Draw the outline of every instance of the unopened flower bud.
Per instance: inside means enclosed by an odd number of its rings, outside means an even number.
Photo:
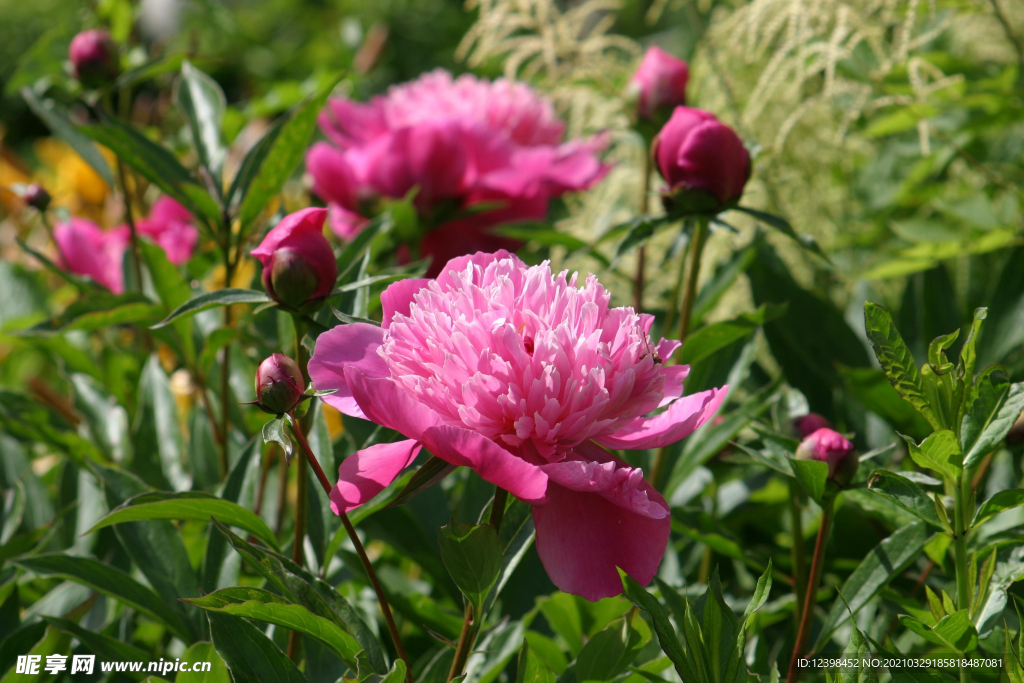
[[[796,451],[796,460],[810,460],[828,463],[829,479],[842,486],[848,485],[853,479],[859,465],[859,461],[852,443],[840,434],[829,428],[821,428],[803,439]]]
[[[689,74],[687,62],[655,46],[647,50],[638,69],[630,80],[630,89],[636,92],[637,100],[637,112],[642,119],[659,118],[663,121],[671,107],[684,104]]]
[[[263,361],[258,368],[256,376],[256,387],[257,405],[266,412],[278,415],[291,412],[301,401],[304,393],[304,384],[301,372],[295,361],[281,353],[274,353]]]
[[[103,30],[95,29],[81,32],[75,36],[70,45],[68,56],[72,66],[74,75],[86,88],[97,88],[109,84],[115,80],[120,72],[120,65],[117,46],[112,39],[109,33]]]
[[[33,183],[26,187],[23,194],[23,199],[25,203],[41,212],[45,211],[49,206],[51,199],[50,194],[39,184]]]
[[[661,130],[654,144],[654,156],[661,174],[669,186],[665,198],[666,209],[672,212],[678,210],[688,213],[714,213],[739,200],[751,172],[751,159],[741,140],[730,127],[722,123],[712,114],[702,110],[680,106],[675,109],[670,120]]]
[[[251,252],[263,265],[263,283],[267,293],[277,301],[293,309],[297,309],[310,302],[324,298],[331,293],[337,274],[337,265],[332,248],[322,232],[328,210],[320,208],[308,208],[286,216],[276,227],[269,232],[257,249]]]
[[[826,418],[816,413],[809,413],[795,419],[793,423],[796,430],[799,434],[801,438],[805,438],[817,431],[821,429],[831,429],[832,425]]]

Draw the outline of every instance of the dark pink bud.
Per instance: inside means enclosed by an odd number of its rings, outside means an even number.
[[[830,429],[833,425],[824,417],[815,413],[809,413],[794,420],[794,426],[801,438],[805,438],[815,432],[821,429]]]
[[[841,485],[848,485],[852,480],[858,467],[859,463],[853,444],[840,434],[829,428],[823,428],[817,430],[805,438],[800,444],[796,452],[796,460],[813,460],[827,463],[829,468],[829,478]]]
[[[274,353],[263,361],[258,368],[256,376],[256,387],[257,405],[266,412],[278,415],[292,411],[301,401],[304,391],[304,384],[301,372],[295,361],[281,353]]]
[[[27,186],[24,191],[22,197],[25,203],[41,212],[47,209],[51,201],[51,197],[47,191],[40,185],[34,183]]]
[[[112,39],[109,33],[103,30],[95,29],[78,33],[71,42],[68,55],[73,68],[74,75],[86,88],[97,88],[111,83],[120,74],[120,65],[117,46]]]
[[[286,216],[276,227],[269,232],[257,249],[251,252],[263,265],[263,284],[269,295],[279,302],[293,309],[297,309],[308,303],[322,299],[332,291],[337,274],[337,265],[333,251],[322,231],[328,210],[320,208],[308,208]]]
[[[654,46],[647,50],[637,71],[631,79],[631,87],[638,92],[637,109],[640,117],[646,119],[654,118],[658,111],[685,104],[685,96],[689,75],[688,66],[686,62]]]
[[[669,185],[668,197],[680,203],[693,204],[686,195],[703,194],[713,207],[716,201],[719,209],[738,200],[751,173],[751,159],[741,140],[730,127],[722,123],[712,114],[702,110],[681,106],[675,109],[671,118],[660,132],[654,144],[654,154],[660,173]]]

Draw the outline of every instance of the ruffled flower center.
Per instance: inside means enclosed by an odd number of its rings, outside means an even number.
[[[461,271],[449,270],[414,296],[408,315],[395,314],[379,350],[396,382],[451,424],[464,426],[515,449],[534,451],[551,463],[563,460],[571,449],[586,440],[612,433],[633,419],[657,408],[664,394],[664,377],[644,322],[631,308],[609,308],[610,296],[592,275],[579,287],[576,274],[569,276],[567,270],[553,276],[548,262],[529,268],[514,256],[496,260],[483,267],[469,262]]]

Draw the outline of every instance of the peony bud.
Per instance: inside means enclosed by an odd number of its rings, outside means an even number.
[[[325,208],[308,208],[286,216],[276,227],[269,232],[257,249],[251,252],[263,265],[263,284],[269,295],[282,304],[293,309],[297,309],[308,303],[325,298],[332,290],[337,274],[337,265],[332,248],[322,232],[327,213]]]
[[[630,88],[638,94],[637,109],[639,116],[644,119],[651,119],[656,117],[660,110],[666,110],[672,107],[685,104],[685,93],[689,75],[687,62],[675,57],[655,46],[647,50],[638,69],[631,79]]]
[[[295,361],[281,353],[274,353],[263,361],[258,368],[256,376],[256,387],[257,405],[266,412],[278,415],[291,412],[301,401],[304,391],[304,384],[301,372]]]
[[[87,88],[98,88],[113,82],[121,72],[117,46],[107,31],[97,29],[84,31],[76,35],[70,44],[68,56],[73,68],[73,75]]]
[[[711,113],[697,109],[680,106],[675,109],[671,118],[658,135],[654,144],[654,156],[662,176],[668,182],[669,190],[665,198],[667,209],[695,207],[695,212],[716,212],[739,199],[751,172],[751,159],[741,140],[731,128],[721,122]]]
[[[815,413],[809,413],[805,415],[795,419],[793,423],[796,430],[799,434],[801,438],[805,438],[817,431],[821,429],[831,429],[832,425],[825,417]]]
[[[852,480],[857,470],[859,463],[853,444],[840,434],[829,428],[822,428],[807,436],[800,444],[796,452],[796,460],[813,460],[827,463],[829,470],[829,479],[843,486],[848,485]]]
[[[41,212],[45,211],[49,206],[51,199],[50,194],[40,185],[34,183],[27,186],[24,191],[22,197],[25,203]]]

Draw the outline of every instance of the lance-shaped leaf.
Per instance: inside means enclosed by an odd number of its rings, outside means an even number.
[[[665,653],[672,661],[677,673],[683,681],[692,681],[705,680],[699,678],[687,652],[683,647],[669,618],[669,613],[663,605],[632,578],[620,569],[619,571],[623,584],[624,593],[634,605],[648,612],[651,616],[659,643]]]
[[[52,100],[38,98],[32,89],[27,87],[22,90],[22,94],[29,107],[50,129],[56,136],[68,144],[87,164],[93,168],[110,189],[114,187],[114,179],[109,165],[97,146],[90,138],[79,131],[69,117],[67,112],[58,104]]]
[[[363,649],[351,635],[331,620],[315,615],[303,606],[292,603],[281,597],[262,589],[245,587],[232,587],[216,591],[205,597],[187,600],[202,609],[270,623],[307,635],[320,641],[335,653],[355,674],[358,670],[357,657]]]
[[[633,661],[650,639],[651,635],[649,628],[637,612],[632,617],[628,615],[613,622],[589,639],[577,658],[575,673],[577,683],[586,683],[590,681],[610,681],[626,669]]]
[[[995,366],[985,369],[972,388],[961,426],[961,448],[964,455],[964,468],[971,468],[979,464],[983,458],[1001,443],[1024,408],[1024,383],[1011,384],[1004,370]]]
[[[218,83],[209,76],[196,68],[186,60],[182,66],[180,79],[177,84],[175,93],[178,104],[185,114],[193,146],[199,157],[200,163],[212,173],[214,177],[218,177],[226,155],[226,151],[221,134],[221,128],[226,108],[226,98]]]
[[[455,583],[474,607],[475,611],[479,614],[485,598],[497,579],[502,565],[501,546],[498,532],[490,524],[476,525],[453,522],[440,528],[438,539],[444,564]]]
[[[532,651],[528,642],[525,638],[517,662],[516,683],[555,683],[555,675],[542,658]]]
[[[190,300],[180,306],[158,323],[153,325],[153,329],[161,328],[180,318],[193,315],[202,311],[217,307],[249,303],[266,303],[272,301],[266,293],[255,290],[228,288],[205,293]]]
[[[955,653],[960,654],[970,653],[978,647],[978,635],[966,609],[944,616],[933,628],[917,619],[907,615],[901,615],[899,619],[902,625],[922,637],[928,642]]]
[[[943,429],[943,425],[927,399],[921,375],[911,351],[896,328],[889,310],[868,301],[865,305],[865,329],[880,364],[890,382],[900,395],[924,416],[934,429]]]
[[[976,526],[981,523],[1002,512],[1024,505],[1024,489],[1017,488],[999,491],[981,505],[972,523],[972,527]]]
[[[869,490],[888,499],[928,523],[941,529],[945,529],[938,516],[933,499],[917,484],[895,473],[883,470],[879,470],[874,473],[868,483]]]
[[[828,464],[822,461],[806,460],[800,460],[790,457],[789,462],[794,474],[809,496],[816,502],[821,504],[828,490]]]
[[[947,479],[954,480],[959,477],[962,468],[963,458],[959,442],[951,430],[940,430],[935,432],[918,445],[909,436],[901,435],[908,446],[909,453],[916,464],[924,468],[934,470]]]
[[[275,536],[263,519],[236,503],[198,492],[169,493],[153,492],[133,497],[98,521],[87,533],[91,533],[105,527],[126,522],[160,519],[169,520],[192,520],[207,521],[212,517],[217,518],[221,523],[246,530],[276,549],[277,543]]]
[[[276,683],[307,683],[306,677],[280,649],[277,645],[255,626],[245,620],[214,612],[207,612],[213,643],[227,665],[235,681],[272,681]]]
[[[138,324],[147,325],[158,319],[161,314],[161,307],[139,292],[115,294],[105,290],[96,290],[68,305],[62,313],[39,324],[22,334],[27,336],[34,334],[50,334],[75,330],[91,331],[122,324]]]

